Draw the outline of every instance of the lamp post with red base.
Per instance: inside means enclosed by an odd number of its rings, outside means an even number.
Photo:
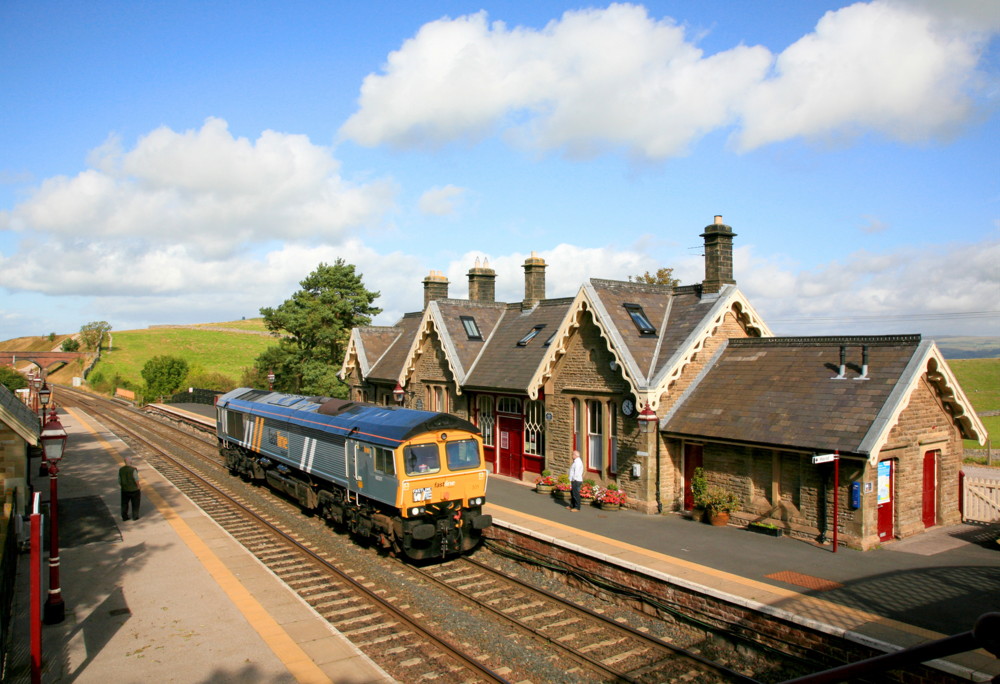
[[[56,415],[54,407],[47,421],[43,427],[40,437],[44,454],[47,461],[50,480],[50,541],[49,564],[49,592],[44,608],[43,621],[47,624],[57,624],[65,619],[65,608],[61,593],[59,574],[58,508],[57,476],[59,463],[63,455],[68,435]]]

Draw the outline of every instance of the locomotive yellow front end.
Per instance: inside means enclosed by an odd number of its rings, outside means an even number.
[[[401,514],[403,549],[407,556],[418,559],[440,557],[470,551],[481,539],[483,530],[492,524],[491,516],[482,514],[488,477],[480,437],[474,433],[454,430],[422,435],[408,442],[396,451],[401,461],[397,470],[402,476],[397,505]]]

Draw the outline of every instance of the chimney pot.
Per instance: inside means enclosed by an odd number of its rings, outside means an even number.
[[[715,215],[713,224],[706,226],[701,236],[704,240],[705,258],[705,277],[702,288],[703,294],[711,294],[718,293],[725,284],[735,284],[733,271],[732,244],[735,234],[730,226],[723,224],[721,215]]]
[[[495,284],[496,274],[494,270],[490,268],[484,256],[482,264],[477,256],[474,267],[468,272],[469,292],[469,300],[475,302],[492,303],[495,299]]]
[[[529,309],[534,307],[537,303],[545,298],[545,276],[546,262],[532,250],[530,257],[526,259],[523,265],[525,276],[525,290],[524,299],[522,302],[522,309]]]
[[[430,302],[447,298],[449,285],[448,280],[441,271],[431,270],[428,276],[423,280],[424,290],[424,309],[426,309]]]

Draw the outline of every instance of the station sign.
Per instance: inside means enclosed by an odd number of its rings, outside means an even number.
[[[834,461],[838,456],[835,454],[822,454],[812,456],[812,464],[818,464],[825,463]]]

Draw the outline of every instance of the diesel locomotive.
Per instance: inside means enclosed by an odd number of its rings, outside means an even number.
[[[488,479],[478,427],[453,415],[320,397],[308,397],[240,387],[218,398],[216,405],[218,445],[231,474],[268,485],[297,501],[304,510],[322,517],[360,537],[367,538],[395,554],[412,559],[440,558],[470,551],[481,540],[483,530],[492,524],[492,517],[482,513]]]

